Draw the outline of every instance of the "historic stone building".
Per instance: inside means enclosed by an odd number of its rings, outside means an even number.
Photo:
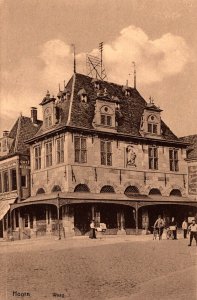
[[[197,200],[189,198],[187,192],[188,184],[186,156],[186,150],[188,143],[178,139],[176,136],[162,120],[162,110],[154,104],[152,99],[147,103],[136,89],[104,81],[97,80],[81,74],[75,73],[63,90],[58,93],[57,98],[51,97],[48,91],[41,104],[43,113],[43,124],[34,136],[29,136],[28,142],[31,153],[31,197],[25,200],[11,205],[12,215],[15,219],[14,211],[18,211],[24,219],[26,215],[26,222],[20,222],[19,226],[25,226],[31,236],[59,233],[59,237],[64,236],[88,233],[90,220],[94,217],[97,227],[105,223],[107,228],[105,234],[126,234],[139,233],[144,229],[151,229],[158,214],[162,215],[168,224],[170,217],[175,216],[179,225],[185,216],[194,216],[196,212]]]
[[[22,201],[30,196],[30,159],[29,146],[23,142],[34,135],[35,135],[41,124],[41,122],[37,120],[37,112],[36,108],[32,108],[31,113],[31,118],[20,115],[10,132],[5,130],[3,133],[3,137],[0,138],[0,237],[7,238],[11,233],[11,228],[13,229],[14,235],[17,239],[19,235],[19,229],[20,211],[18,210],[13,211],[12,218],[10,212],[10,204]],[[23,214],[23,221],[27,222],[27,215]]]
[[[188,195],[193,198],[196,199],[197,199],[197,135],[189,135],[191,136],[187,136],[180,139],[186,142],[190,143],[190,145],[187,149],[187,156],[186,160],[188,165]]]

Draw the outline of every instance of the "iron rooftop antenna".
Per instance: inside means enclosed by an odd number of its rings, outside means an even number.
[[[107,77],[103,64],[103,42],[102,42],[99,44],[100,58],[89,54],[86,55],[86,63],[87,75],[102,80],[107,79]]]

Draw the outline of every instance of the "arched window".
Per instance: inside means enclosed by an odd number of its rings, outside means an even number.
[[[89,187],[85,184],[79,184],[75,187],[74,192],[90,192]]]
[[[37,191],[36,195],[45,193],[45,190],[43,188],[39,188]]]
[[[153,188],[152,188],[149,193],[149,195],[161,195],[161,193],[159,189]]]
[[[135,186],[128,186],[125,190],[124,194],[129,197],[130,196],[136,195],[139,194],[139,189]]]
[[[113,187],[109,185],[106,185],[102,187],[100,193],[115,193],[114,188]]]
[[[61,191],[61,187],[58,185],[54,185],[52,189],[52,192],[56,192]]]
[[[182,197],[181,191],[178,189],[174,189],[170,192],[170,196],[175,196]]]

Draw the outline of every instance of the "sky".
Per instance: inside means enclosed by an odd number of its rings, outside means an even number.
[[[72,44],[75,44],[77,68],[77,72],[86,74],[86,53],[97,55],[99,42],[104,42],[103,58],[108,81],[124,85],[128,79],[129,86],[133,86],[133,66],[131,62],[135,61],[137,73],[137,88],[146,101],[152,96],[156,105],[163,109],[162,118],[178,137],[197,133],[197,103],[196,99],[197,91],[197,0],[101,0],[0,0],[1,11],[0,20],[1,33],[0,46],[0,131],[9,130],[21,113],[26,116],[30,116],[30,107],[35,106],[39,108],[39,117],[42,118],[40,104],[48,89],[51,94],[56,96],[58,91],[58,84],[63,89],[63,81],[67,82],[73,73],[73,51]]]

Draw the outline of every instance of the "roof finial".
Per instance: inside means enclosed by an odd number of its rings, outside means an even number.
[[[136,90],[136,64],[134,60],[132,63],[133,64],[134,74],[134,87]]]
[[[149,98],[150,104],[154,104],[154,100],[153,97],[150,96]]]
[[[76,61],[75,48],[75,44],[72,44],[73,50],[73,70],[75,74],[76,72]]]

